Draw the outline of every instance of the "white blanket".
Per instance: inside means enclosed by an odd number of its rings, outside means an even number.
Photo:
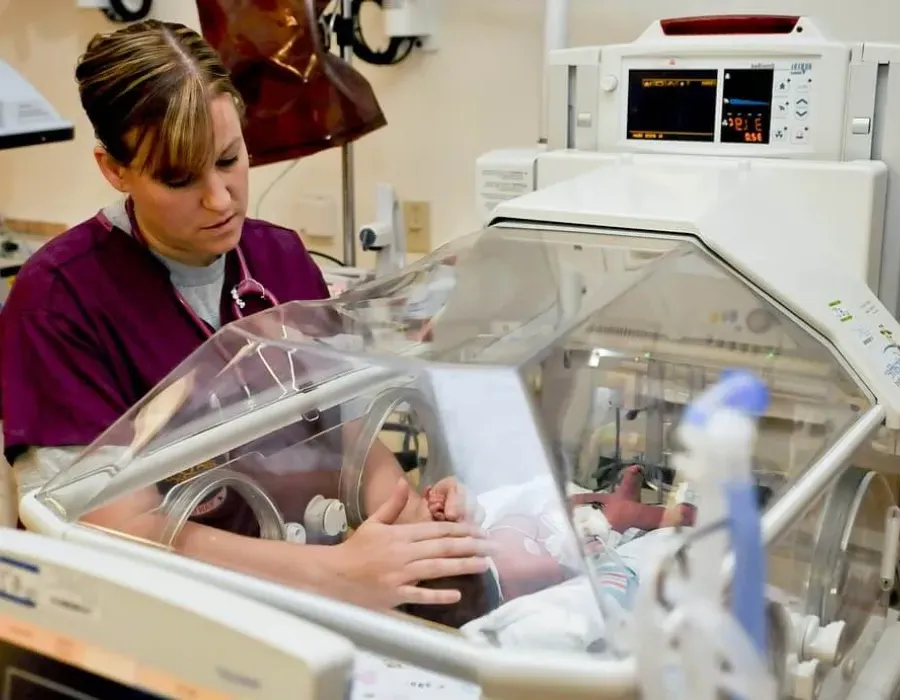
[[[609,628],[616,629],[625,612],[612,597],[604,597],[603,610],[617,619],[607,620],[599,605],[592,584],[584,574],[556,586],[506,602],[496,610],[465,625],[461,631],[473,641],[489,642],[505,648],[571,650],[583,651],[599,642],[608,643]],[[649,573],[660,555],[662,543],[674,530],[664,529],[649,532],[616,548],[615,552],[626,566],[633,571],[639,585],[642,575]]]
[[[584,650],[598,642],[605,641],[611,622],[614,626],[619,620],[605,620],[590,581],[583,574],[561,584],[505,603],[496,610],[464,626],[461,631],[473,640],[495,644],[507,648],[571,650]],[[573,515],[575,534],[567,522],[552,478],[536,479],[523,485],[504,487],[481,495],[478,500],[485,513],[483,526],[487,529],[508,515],[533,515],[542,519],[552,532],[543,545],[560,563],[573,570],[584,572],[588,565],[574,537],[600,539],[615,553],[611,556],[622,566],[623,578],[627,573],[635,586],[655,564],[663,541],[674,530],[660,529],[620,544],[621,535],[613,531],[600,510],[590,507],[575,508]],[[628,596],[604,596],[603,610],[615,616],[625,615],[619,602]],[[604,585],[610,584],[608,577],[597,582],[602,594]],[[571,483],[569,493],[584,491]]]

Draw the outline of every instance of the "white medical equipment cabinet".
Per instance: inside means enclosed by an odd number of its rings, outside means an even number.
[[[785,16],[725,16],[675,18],[654,23],[634,43],[562,49],[549,54],[547,147],[491,151],[478,159],[476,177],[478,209],[487,218],[498,203],[600,167],[641,163],[651,173],[642,182],[634,179],[611,192],[598,191],[614,208],[622,195],[645,198],[648,215],[653,211],[653,184],[666,179],[679,188],[691,212],[719,195],[707,188],[716,171],[742,167],[763,170],[772,190],[781,190],[788,205],[801,201],[814,202],[808,213],[817,225],[784,227],[808,256],[818,256],[868,283],[892,314],[900,313],[900,187],[888,176],[900,174],[900,131],[895,127],[900,110],[900,46],[872,43],[846,43],[829,38],[810,18]],[[778,200],[768,204],[773,222],[779,223]],[[674,221],[665,230],[676,233],[685,231]]]
[[[63,698],[100,700],[182,698],[198,700],[282,700],[290,697],[326,700],[345,697],[351,687],[355,650],[352,644],[329,631],[256,602],[166,570],[81,546],[14,530],[0,532],[0,692],[4,698]]]

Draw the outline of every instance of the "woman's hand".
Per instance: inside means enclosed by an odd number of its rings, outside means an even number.
[[[489,544],[483,532],[471,523],[433,522],[402,524],[396,523],[410,498],[410,488],[405,479],[401,479],[390,498],[343,543],[333,548],[340,558],[334,565],[335,573],[365,587],[369,606],[378,609],[388,609],[404,604],[449,605],[461,600],[461,591],[449,589],[426,589],[418,586],[420,581],[485,572],[488,568]]]

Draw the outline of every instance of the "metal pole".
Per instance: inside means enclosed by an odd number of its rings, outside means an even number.
[[[342,192],[342,205],[343,261],[348,267],[356,267],[356,237],[355,214],[355,181],[353,143],[345,143],[341,148]],[[352,21],[352,0],[341,0],[341,15],[346,27],[348,23]],[[349,64],[352,62],[353,52],[352,44],[348,41],[340,46],[340,57]]]
[[[570,12],[570,0],[545,0],[544,38],[543,53],[542,78],[539,111],[538,144],[546,144],[548,140],[549,104],[549,95],[550,53],[555,50],[568,47],[568,28]]]
[[[797,481],[793,486],[772,505],[764,515],[762,525],[764,544],[770,545],[787,532],[789,528],[799,521],[815,502],[842,473],[858,448],[869,441],[884,421],[885,411],[884,406],[876,404],[868,409],[854,424],[847,429]]]

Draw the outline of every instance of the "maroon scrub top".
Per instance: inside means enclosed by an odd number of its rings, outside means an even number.
[[[18,275],[0,315],[0,401],[6,457],[10,463],[29,447],[79,446],[91,443],[208,338],[178,300],[166,266],[130,235],[105,225],[95,216],[49,242],[29,259]],[[323,276],[295,232],[260,220],[246,219],[240,244],[252,277],[261,282],[280,302],[328,298],[328,291]],[[228,254],[221,306],[222,325],[235,319],[229,292],[240,279],[236,255]],[[245,314],[260,310],[249,297]]]

